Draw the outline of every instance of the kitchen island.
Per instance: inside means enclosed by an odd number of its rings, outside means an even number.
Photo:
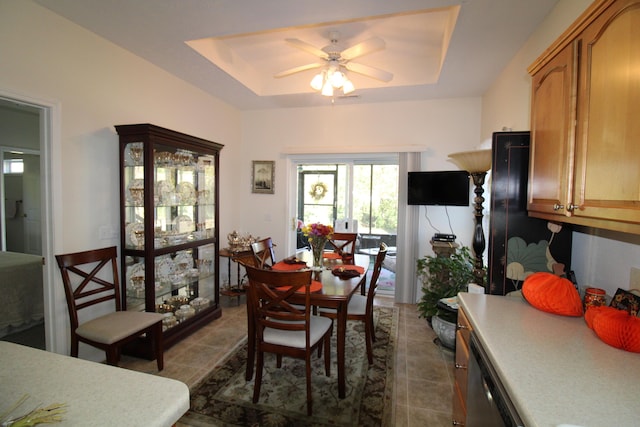
[[[27,401],[13,412],[12,416],[23,415],[38,406],[47,406],[54,403],[63,403],[67,405],[61,426],[172,426],[189,408],[189,391],[186,385],[179,381],[44,351],[7,342],[0,342],[0,413],[6,411],[25,394],[29,395]]]
[[[640,355],[614,348],[602,342],[586,324],[583,317],[566,317],[543,312],[532,307],[524,299],[492,295],[459,293],[459,301],[471,324],[473,332],[484,349],[517,411],[527,427],[550,427],[567,424],[589,427],[603,427],[640,425]]]

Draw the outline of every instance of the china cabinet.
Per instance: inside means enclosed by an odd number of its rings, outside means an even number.
[[[637,73],[640,61],[640,0],[601,0],[596,2],[528,69],[533,78],[531,119],[532,153],[528,207],[531,216],[618,231],[640,234],[640,147],[637,142],[640,137],[640,123],[636,118],[640,113],[640,86]]]
[[[170,346],[186,335],[221,315],[218,272],[219,259],[218,246],[218,171],[220,144],[148,124],[115,125],[119,137],[121,220],[121,283],[125,309],[165,313],[163,325],[165,346]]]

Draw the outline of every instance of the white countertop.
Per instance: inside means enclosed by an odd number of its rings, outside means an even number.
[[[31,396],[12,416],[22,415],[38,406],[45,406],[55,403],[67,403],[66,413],[62,415],[65,421],[52,425],[69,426],[172,426],[189,408],[189,391],[186,385],[178,381],[52,353],[6,342],[0,342],[0,413],[5,411],[26,393]]]
[[[521,298],[477,294],[461,293],[458,299],[468,316],[476,335],[482,344],[525,425],[547,427],[570,424],[587,427],[640,426],[640,355],[611,347],[600,340],[586,324],[583,317],[570,317],[555,315],[535,309]]]

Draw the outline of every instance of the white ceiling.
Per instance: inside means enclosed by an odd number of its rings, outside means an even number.
[[[285,42],[286,38],[295,38],[319,48],[329,45],[329,31],[340,31],[340,43],[345,49],[373,37],[383,38],[386,48],[363,56],[352,61],[393,73],[393,79],[387,83],[352,72],[346,72],[356,87],[355,96],[335,99],[336,103],[361,103],[458,97],[481,96],[509,61],[559,0],[313,0],[34,0],[39,4],[145,59],[241,110],[329,105],[332,100],[312,91],[308,83],[318,70],[309,70],[276,79],[274,74],[287,69],[316,62],[318,58]]]

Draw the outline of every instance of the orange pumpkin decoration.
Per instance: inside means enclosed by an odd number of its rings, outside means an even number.
[[[593,325],[593,321],[597,315],[601,313],[604,309],[607,309],[607,306],[590,306],[592,307],[588,307],[585,313],[584,317],[588,327],[593,330],[594,329]]]
[[[527,277],[524,282],[522,288],[522,293],[525,299],[534,307],[542,311],[560,315],[579,317],[583,315],[583,306],[578,292],[571,281],[553,274],[545,272],[536,272]]]
[[[640,353],[640,318],[630,315],[628,312],[611,307],[602,306],[589,308],[585,315],[585,319],[590,327],[602,341],[611,346],[635,353]]]

